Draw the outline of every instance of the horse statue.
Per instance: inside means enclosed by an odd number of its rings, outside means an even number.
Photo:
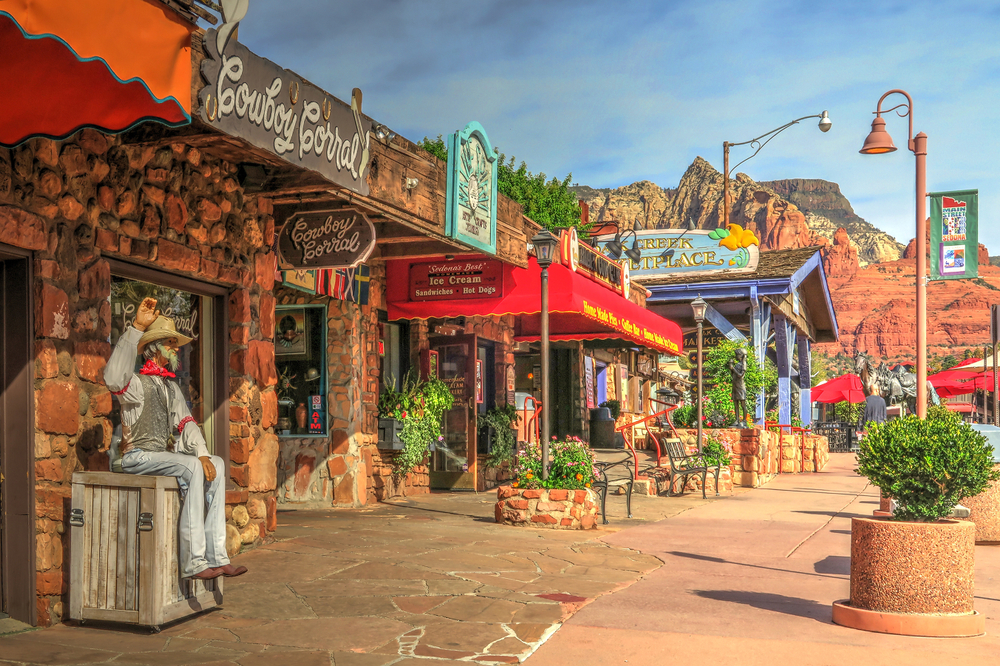
[[[858,351],[855,357],[855,366],[866,395],[879,394],[886,400],[887,405],[904,404],[910,413],[916,413],[916,407],[917,381],[916,374],[906,370],[904,366],[898,365],[892,370],[884,361],[875,366],[871,356],[864,352]],[[940,400],[932,384],[928,380],[927,385],[927,399],[930,404],[940,405]]]

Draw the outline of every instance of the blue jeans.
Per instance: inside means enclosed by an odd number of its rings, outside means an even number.
[[[219,567],[230,563],[226,549],[225,496],[224,482],[225,466],[223,460],[217,456],[212,456],[211,460],[216,470],[216,478],[211,482],[207,482],[201,460],[195,456],[169,452],[148,452],[133,448],[122,456],[122,468],[125,473],[143,475],[171,476],[177,479],[183,501],[178,526],[179,562],[182,577],[190,577],[210,567]]]

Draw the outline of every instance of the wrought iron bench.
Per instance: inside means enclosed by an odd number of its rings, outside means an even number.
[[[594,490],[600,494],[602,523],[608,524],[605,507],[606,503],[606,498],[610,488],[624,488],[626,495],[626,505],[628,518],[632,518],[631,505],[631,496],[634,484],[635,474],[632,456],[629,455],[619,461],[605,461],[595,462],[595,466],[601,475],[594,482]]]
[[[706,482],[708,473],[714,474],[715,479],[716,495],[719,495],[719,481],[721,470],[721,463],[711,466],[706,463],[702,454],[687,455],[682,444],[679,440],[665,439],[661,442],[666,449],[669,458],[671,471],[670,485],[668,489],[668,496],[677,496],[683,494],[688,477],[701,474],[703,498],[707,498],[706,493]],[[681,488],[679,493],[673,493],[674,483],[679,476],[681,480]]]

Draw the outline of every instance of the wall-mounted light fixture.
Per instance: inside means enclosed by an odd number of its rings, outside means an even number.
[[[391,140],[398,135],[386,126],[380,123],[373,123],[372,130],[375,134],[376,138],[384,143],[388,144]]]
[[[688,231],[692,231],[697,227],[693,219],[689,218],[686,227],[685,231],[675,240],[679,241]],[[675,248],[667,248],[661,255],[662,258],[667,259],[672,258],[675,252]]]
[[[643,229],[637,217],[634,223],[632,229],[628,230],[623,234],[617,229],[614,240],[608,242],[605,248],[608,253],[613,259],[618,260],[623,253],[632,261],[638,263],[641,259],[641,254],[638,243],[637,232]],[[624,242],[630,234],[633,239],[632,246],[629,250],[624,248]]]
[[[420,181],[416,178],[407,177],[405,180],[405,188],[408,190],[412,190],[416,188]]]

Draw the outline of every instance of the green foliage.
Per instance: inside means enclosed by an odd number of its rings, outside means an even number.
[[[689,428],[696,427],[697,411],[697,404],[685,404],[670,413],[671,422],[677,427]]]
[[[727,427],[735,424],[735,407],[732,400],[732,381],[728,364],[732,359],[735,363],[735,352],[739,347],[746,351],[744,380],[746,389],[748,411],[752,420],[756,407],[756,400],[761,389],[772,390],[777,382],[776,369],[760,366],[749,341],[738,342],[726,340],[710,350],[704,364],[706,392],[706,401],[703,407],[703,416],[707,425],[711,427]]]
[[[957,414],[935,410],[934,417],[924,420],[912,415],[873,425],[861,442],[858,457],[858,473],[866,477],[886,495],[895,499],[897,503],[894,520],[932,521],[948,516],[962,498],[974,496],[986,490],[990,481],[1000,478],[1000,472],[994,471],[992,449],[984,437],[962,422]]]
[[[498,192],[521,204],[525,215],[544,227],[549,228],[576,226],[582,231],[586,230],[581,224],[581,211],[576,195],[569,188],[571,181],[571,173],[561,180],[554,177],[547,181],[545,173],[534,174],[528,171],[525,161],[516,166],[516,159],[512,156],[508,161],[502,152],[497,161]],[[416,145],[447,163],[448,157],[448,148],[441,134],[435,139],[425,138]]]
[[[607,407],[613,420],[617,420],[621,412],[621,406],[620,401],[613,399],[609,399],[599,404],[598,407]]]
[[[426,136],[416,145],[443,161],[447,163],[448,153],[447,147],[442,135],[439,134],[436,139],[430,139]]]
[[[437,378],[423,382],[419,381],[411,369],[404,378],[400,391],[388,387],[381,395],[379,401],[379,418],[392,418],[404,423],[399,436],[405,447],[396,456],[396,474],[402,477],[424,461],[431,442],[442,441],[441,426],[444,412],[452,407],[454,399],[447,385]],[[395,381],[389,381],[390,387]]]
[[[855,424],[857,423],[864,411],[865,403],[851,403],[845,402],[836,403],[828,408],[828,416],[831,420]]]
[[[520,419],[515,406],[508,404],[495,406],[477,418],[477,427],[489,427],[495,432],[495,437],[491,451],[487,460],[487,467],[499,468],[505,462],[513,462],[516,442],[514,432],[510,427]]]
[[[563,441],[557,441],[553,436],[553,440],[549,445],[549,472],[548,479],[542,480],[541,447],[539,443],[529,443],[525,450],[517,452],[513,471],[515,479],[511,484],[517,488],[579,489],[590,488],[599,474],[595,469],[593,455],[587,444],[575,436]]]
[[[731,461],[731,450],[726,444],[707,434],[703,439],[702,448],[703,459],[709,467],[719,464],[724,467],[729,465]]]

